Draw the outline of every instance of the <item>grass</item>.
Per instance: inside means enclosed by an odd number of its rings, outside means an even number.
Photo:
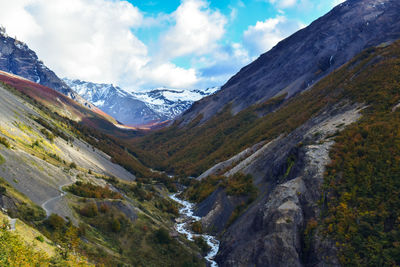
[[[17,207],[17,211],[13,211],[13,214],[10,214],[14,217],[17,217],[27,222],[37,221],[45,218],[45,211],[40,207],[34,203],[27,197],[23,194],[18,191],[5,180],[4,178],[0,177],[0,185],[6,189],[6,195],[15,200]]]
[[[19,235],[27,244],[34,244],[35,249],[39,251],[44,251],[47,255],[51,257],[56,255],[55,250],[56,248],[49,239],[43,237],[44,241],[42,242],[38,241],[36,237],[41,236],[42,236],[41,232],[30,226],[18,219],[17,218],[16,224],[16,228],[15,233]],[[0,213],[0,221],[4,221],[4,219],[8,220],[10,218],[9,217],[1,212]]]

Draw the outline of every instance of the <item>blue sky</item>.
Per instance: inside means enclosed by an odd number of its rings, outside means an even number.
[[[11,5],[8,0],[0,0],[0,24],[6,27],[8,34],[26,42],[38,55],[41,59],[61,77],[77,78],[88,81],[117,84],[130,91],[144,90],[162,86],[186,89],[201,88],[222,85],[240,69],[271,48],[278,42],[329,11],[343,0],[152,0],[148,1],[138,0],[51,0],[14,0]]]

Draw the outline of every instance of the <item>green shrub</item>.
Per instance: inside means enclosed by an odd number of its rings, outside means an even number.
[[[120,221],[116,218],[114,218],[111,222],[110,227],[111,225],[111,231],[116,233],[120,231],[121,229],[121,225]]]
[[[192,181],[192,185],[184,192],[184,196],[189,199],[189,200],[194,202],[199,203],[205,199],[220,186],[224,178],[223,176],[217,176],[211,175],[204,179],[199,182],[199,181],[194,180]]]
[[[6,148],[10,148],[10,144],[8,140],[6,138],[2,137],[0,137],[0,144],[3,144]]]
[[[59,230],[65,227],[66,223],[66,222],[63,218],[56,214],[51,214],[44,222],[45,225],[52,230]]]
[[[199,221],[195,221],[197,222],[192,223],[192,230],[196,233],[200,234],[203,233],[202,223]]]
[[[40,242],[44,242],[44,237],[42,236],[36,236],[38,237],[34,238]]]
[[[99,186],[89,183],[82,183],[81,181],[77,181],[76,183],[70,186],[67,190],[73,194],[79,196],[87,198],[109,199],[123,199],[122,195],[120,193],[112,191],[112,190],[107,187],[108,186],[104,187]]]
[[[71,169],[76,169],[77,167],[77,166],[75,162],[71,162],[69,166]]]
[[[8,231],[4,226],[0,230],[0,266],[50,266],[49,258],[43,253],[36,250],[33,246],[27,245],[21,237],[13,232]]]
[[[203,255],[205,255],[209,252],[211,248],[207,243],[202,237],[195,237],[194,240],[195,244],[200,248]]]
[[[164,228],[159,228],[155,233],[155,237],[158,242],[158,243],[163,244],[167,244],[171,242],[171,238],[168,231]]]
[[[97,216],[98,214],[98,209],[96,203],[92,202],[92,203],[87,204],[79,210],[79,213],[83,216],[91,218]]]
[[[246,175],[245,175],[241,173],[237,173],[230,177],[226,178],[224,181],[224,186],[228,195],[239,196],[249,196],[254,199],[256,199],[255,198],[257,194],[257,189],[254,185],[252,176],[250,174]]]
[[[54,141],[55,136],[44,128],[43,128],[40,130],[43,135],[51,142],[55,142]]]
[[[36,141],[32,142],[31,146],[32,148],[39,147],[40,147],[40,142],[38,140],[34,140]]]

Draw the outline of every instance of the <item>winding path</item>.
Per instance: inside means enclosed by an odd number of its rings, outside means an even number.
[[[62,189],[63,187],[71,185],[75,183],[75,179],[73,179],[73,180],[65,184],[59,186],[60,195],[49,199],[44,202],[41,206],[45,211],[46,212],[46,216],[48,217],[52,214],[50,213],[54,213],[54,211],[46,207],[49,205],[49,204],[60,200],[61,199],[66,195],[66,192]]]

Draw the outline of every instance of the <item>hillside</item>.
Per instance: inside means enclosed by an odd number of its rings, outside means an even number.
[[[15,260],[8,264],[70,266],[82,265],[111,266],[296,266],[400,266],[400,3],[396,0],[348,0],[308,26],[284,40],[232,77],[218,92],[216,87],[203,91],[182,91],[163,88],[141,93],[128,93],[112,85],[66,80],[67,92],[37,83],[37,58],[32,50],[1,32],[0,64],[14,73],[0,71],[0,219],[7,219],[0,228],[0,263]],[[57,76],[43,66],[54,82],[48,86],[59,87]],[[145,130],[127,126],[131,123],[147,123]],[[79,93],[89,105],[68,93]],[[172,121],[167,120],[188,109]],[[154,127],[153,122],[164,121]]]
[[[172,237],[173,229],[173,220],[177,215],[177,207],[168,197],[168,180],[160,184],[166,176],[152,171],[140,164],[122,143],[105,134],[106,128],[98,127],[107,123],[115,128],[112,123],[107,121],[103,116],[75,102],[69,98],[51,89],[23,79],[12,74],[2,73],[0,77],[0,207],[12,218],[18,218],[36,229],[37,235],[46,236],[45,240],[58,249],[49,257],[38,258],[39,262],[57,261],[62,266],[75,266],[74,261],[70,261],[70,256],[78,254],[87,262],[112,266],[124,263],[134,265],[150,264],[154,265],[165,264],[171,266],[175,263],[196,266],[205,266],[198,246],[188,242],[177,234]],[[7,231],[0,233],[4,238],[12,238],[20,249],[32,254],[31,248],[14,236],[9,237]],[[25,260],[16,257],[17,262]]]
[[[262,103],[276,96],[287,93],[287,98],[310,88],[322,78],[350,60],[365,48],[396,40],[400,37],[400,19],[399,14],[400,2],[391,0],[349,0],[336,7],[329,13],[313,22],[307,27],[297,32],[279,43],[252,63],[242,69],[227,82],[217,94],[198,102],[187,112],[183,115],[184,124],[188,124],[200,115],[204,116],[202,121],[210,119],[217,113],[222,111],[227,104],[232,103],[232,110],[234,114],[252,105]]]
[[[196,215],[201,216],[202,228],[221,235],[221,244],[217,259],[220,266],[264,266],[345,265],[349,264],[362,265],[372,262],[379,265],[386,261],[399,265],[398,251],[395,242],[398,231],[399,201],[397,200],[398,182],[397,146],[399,142],[398,127],[400,97],[399,90],[400,42],[368,49],[343,67],[320,81],[311,89],[290,99],[282,104],[285,95],[251,107],[232,116],[229,107],[210,120],[201,125],[191,124],[184,128],[174,126],[143,139],[139,144],[143,148],[169,153],[177,151],[165,166],[181,175],[190,174],[199,176],[198,181],[193,180],[184,196],[198,203]],[[200,175],[205,166],[213,167]]]

